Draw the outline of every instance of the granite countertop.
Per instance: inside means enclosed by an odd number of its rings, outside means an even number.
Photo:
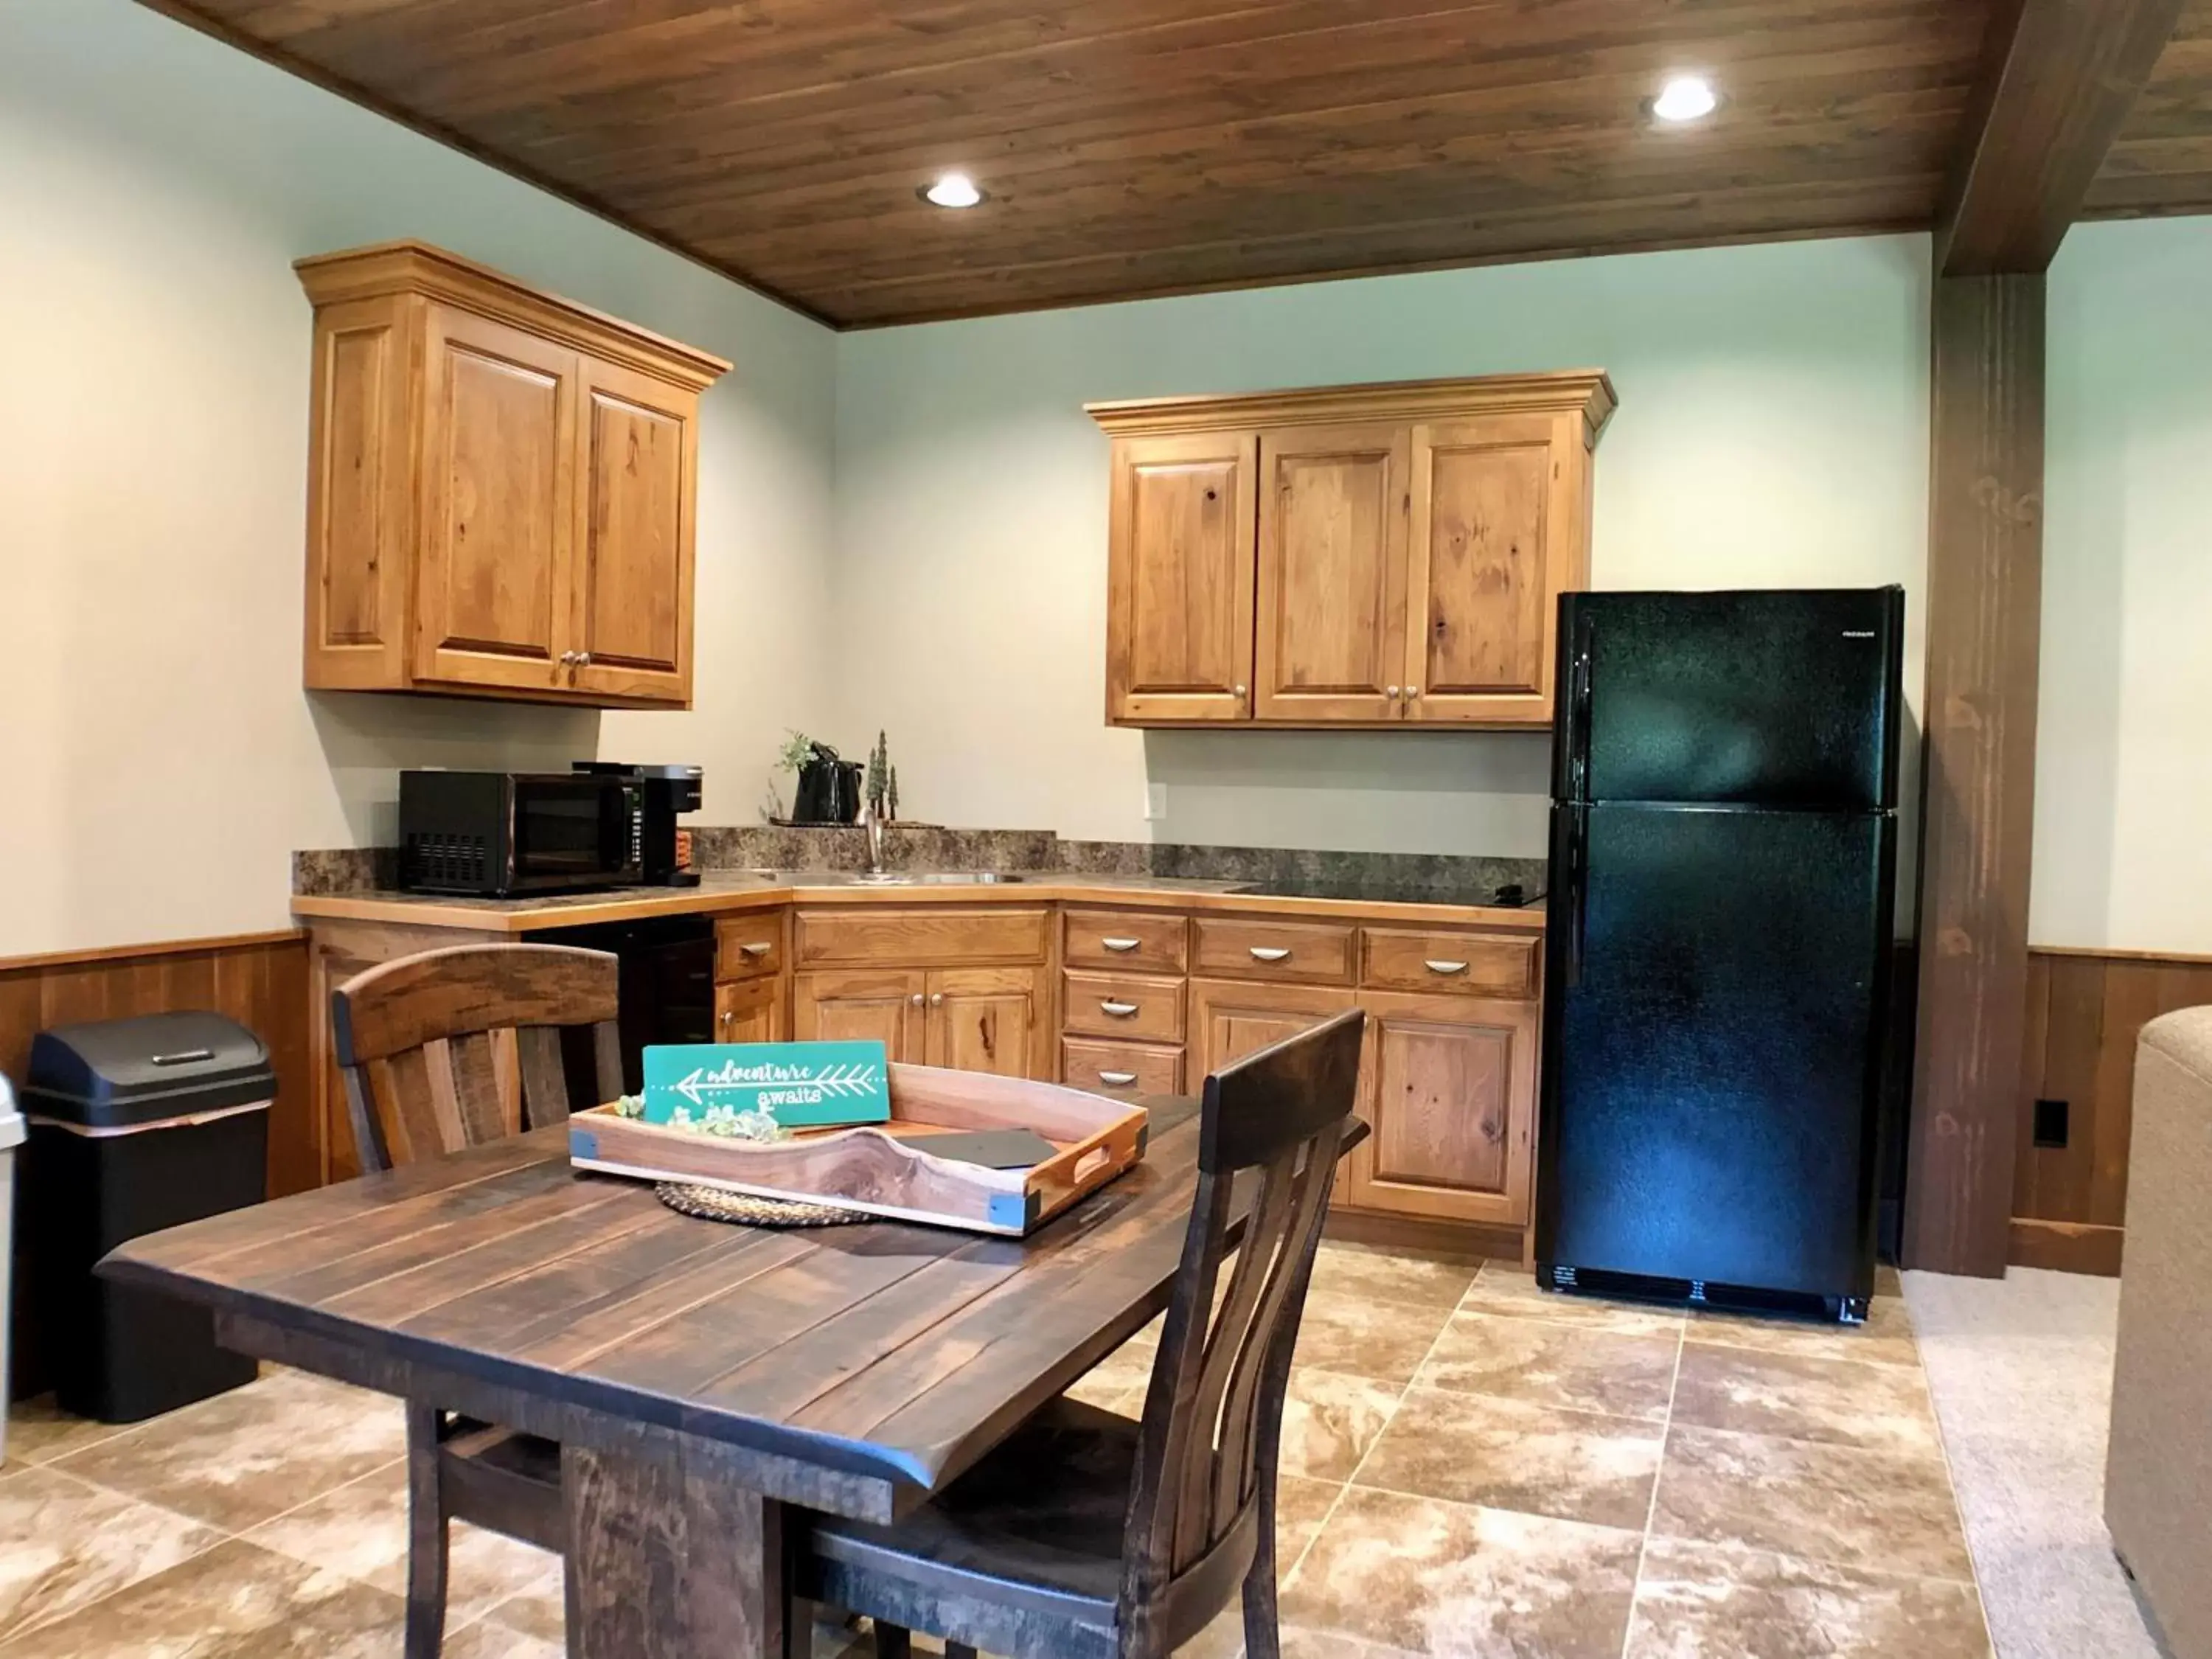
[[[1175,901],[1175,908],[1257,914],[1499,926],[1526,932],[1541,928],[1541,902],[1515,908],[1401,891],[1348,898],[1265,893],[1255,881],[1050,870],[1029,871],[993,882],[875,882],[848,871],[710,870],[692,887],[637,887],[580,894],[501,899],[410,893],[383,889],[337,894],[295,896],[292,911],[306,920],[377,921],[509,933],[660,915],[737,912],[792,902],[873,902],[907,905],[1087,902],[1140,905],[1147,899]]]

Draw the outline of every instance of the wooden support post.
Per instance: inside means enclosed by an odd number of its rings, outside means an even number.
[[[2044,439],[2045,276],[2039,274],[1936,277],[1934,283],[1928,659],[1922,836],[1920,1008],[1904,1240],[1906,1266],[1998,1277],[2005,1269],[2015,1152],[2026,986],[2039,624]]]

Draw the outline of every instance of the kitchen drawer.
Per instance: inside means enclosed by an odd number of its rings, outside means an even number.
[[[1188,965],[1188,921],[1182,914],[1069,908],[1064,915],[1064,963],[1070,967],[1097,966],[1115,970],[1182,975]]]
[[[1183,1087],[1183,1051],[1179,1048],[1154,1047],[1070,1037],[1063,1040],[1061,1080],[1068,1086],[1116,1097],[1138,1097],[1148,1095],[1182,1093]]]
[[[1363,986],[1425,993],[1455,993],[1497,998],[1528,998],[1538,994],[1538,939],[1533,935],[1478,934],[1371,927],[1364,930]]]
[[[1351,925],[1251,919],[1221,919],[1202,916],[1194,920],[1194,972],[1203,975],[1289,982],[1348,985],[1353,982],[1355,930]]]
[[[783,911],[767,911],[721,919],[716,926],[715,978],[726,981],[775,975],[781,970],[787,957],[787,919]]]
[[[1047,953],[1048,912],[1042,908],[1002,907],[899,908],[873,905],[845,908],[800,909],[794,916],[793,959],[802,968],[832,964],[923,966],[975,963],[1041,962]]]
[[[1069,971],[1065,974],[1062,1023],[1066,1030],[1114,1039],[1180,1042],[1185,1036],[1182,980]]]

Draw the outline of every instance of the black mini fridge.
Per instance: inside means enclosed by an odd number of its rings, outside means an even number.
[[[1868,590],[1570,593],[1560,601],[1536,1240],[1540,1276],[1548,1286],[1770,1306],[1819,1305],[1834,1318],[1863,1319],[1875,1274],[1879,1114],[1895,897],[1904,593],[1896,586]]]

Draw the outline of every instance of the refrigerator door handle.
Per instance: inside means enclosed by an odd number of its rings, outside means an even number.
[[[1567,876],[1568,915],[1566,919],[1565,957],[1563,966],[1565,987],[1571,990],[1579,986],[1582,973],[1586,923],[1587,854],[1589,826],[1587,805],[1577,803],[1571,806],[1566,821],[1567,847],[1564,849]]]
[[[1592,619],[1586,612],[1577,617],[1570,686],[1567,727],[1569,797],[1577,802],[1589,799],[1589,753],[1592,732]]]

